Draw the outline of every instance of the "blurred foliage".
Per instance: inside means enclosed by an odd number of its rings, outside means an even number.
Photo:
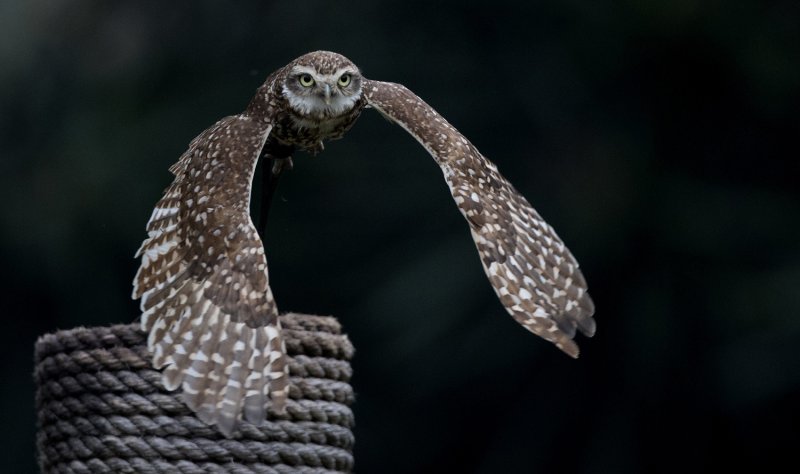
[[[7,272],[2,287],[6,318],[1,351],[4,472],[35,472],[31,347],[37,335],[60,328],[135,321],[139,313],[129,285],[138,263],[132,258],[153,205],[171,179],[167,171],[194,136],[221,117],[241,111],[267,74],[308,50],[331,49],[351,57],[370,78],[402,82],[434,106],[487,154],[555,227],[581,262],[597,306],[598,336],[580,340],[583,356],[575,362],[525,331],[506,315],[487,284],[466,228],[429,156],[403,131],[368,111],[343,141],[330,143],[319,157],[295,156],[295,170],[282,180],[266,240],[273,290],[282,309],[338,315],[358,349],[355,362],[357,465],[360,472],[687,472],[731,468],[766,471],[769,464],[791,459],[800,424],[800,360],[795,351],[800,339],[800,240],[797,141],[800,94],[800,3],[793,1],[537,1],[172,2],[12,1],[0,3],[0,187],[6,204],[0,208],[0,257]]]

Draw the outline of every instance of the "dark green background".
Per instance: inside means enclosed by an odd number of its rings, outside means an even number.
[[[187,2],[17,1],[0,3],[0,256],[3,271],[0,418],[3,473],[35,470],[32,352],[36,336],[59,328],[131,322],[139,315],[129,290],[138,263],[133,258],[152,207],[172,177],[166,172],[194,136],[223,116],[241,112],[266,75],[299,55],[315,49],[336,50],[356,62],[367,77],[403,83],[440,111],[491,159],[557,230],[580,261],[596,303],[598,330],[594,339],[579,338],[583,356],[575,362],[520,327],[504,311],[486,281],[468,232],[432,159],[403,131],[368,110],[344,140],[329,143],[321,156],[296,155],[294,170],[282,180],[265,240],[273,289],[281,309],[338,316],[355,345],[356,464],[358,472],[681,472],[748,469],[761,473],[782,459],[795,464],[800,418],[800,293],[800,175],[797,168],[800,97],[800,2],[604,1]]]

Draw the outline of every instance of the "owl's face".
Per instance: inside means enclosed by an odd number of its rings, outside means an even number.
[[[349,112],[361,98],[362,77],[357,67],[345,57],[333,52],[318,51],[302,56],[289,65],[282,91],[290,106],[299,115],[318,119],[333,118]]]

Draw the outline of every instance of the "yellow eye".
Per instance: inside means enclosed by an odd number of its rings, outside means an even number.
[[[303,74],[299,77],[299,81],[301,85],[305,87],[309,87],[313,86],[315,81],[314,80],[311,76],[310,74]]]
[[[345,87],[349,85],[351,81],[351,75],[346,73],[341,75],[338,80],[338,84],[343,87]]]

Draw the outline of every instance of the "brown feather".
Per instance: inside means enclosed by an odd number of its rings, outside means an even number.
[[[577,329],[587,336],[594,335],[593,305],[586,290],[586,284],[575,259],[554,231],[539,215],[528,202],[471,143],[431,107],[402,85],[366,80],[364,86],[369,104],[385,116],[405,129],[425,147],[442,169],[455,201],[468,223],[486,273],[501,302],[510,314],[527,329],[551,342],[571,356],[578,357],[578,347],[572,340]]]

